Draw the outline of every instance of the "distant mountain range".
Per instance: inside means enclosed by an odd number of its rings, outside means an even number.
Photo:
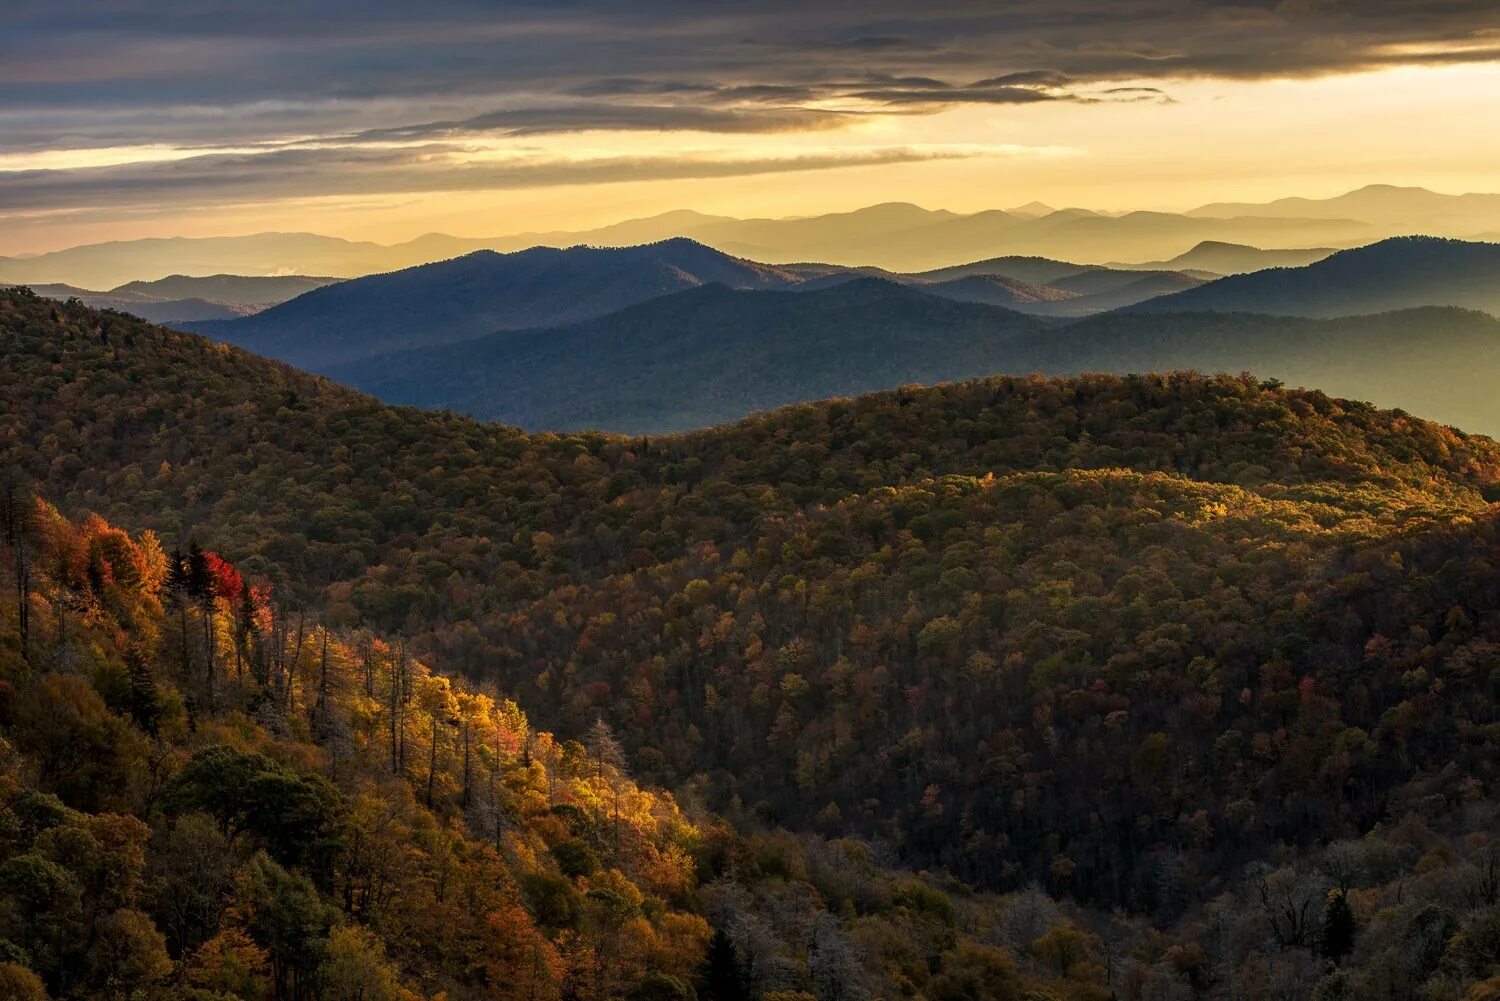
[[[1017,346],[1017,355],[1004,371],[1060,375],[1093,372],[1137,373],[1173,370],[1238,373],[1249,372],[1296,386],[1318,388],[1333,395],[1402,409],[1476,433],[1500,437],[1500,396],[1494,392],[1495,373],[1500,372],[1500,319],[1483,312],[1432,306],[1373,315],[1332,318],[1277,317],[1239,313],[1111,314],[1089,318],[1054,332],[1045,341]]]
[[[1205,273],[1212,275],[1225,275],[1247,273],[1275,267],[1299,267],[1316,262],[1334,253],[1335,248],[1279,249],[1263,249],[1250,246],[1213,241],[1204,241],[1190,250],[1171,259],[1137,264],[1117,264],[1112,266]]]
[[[1413,232],[1468,238],[1500,230],[1500,195],[1444,195],[1421,189],[1376,185],[1327,200],[1287,199],[1266,203],[1215,203],[1183,213],[1141,211],[1108,213],[1038,204],[966,214],[896,202],[806,218],[744,219],[679,210],[587,230],[535,232],[475,238],[433,234],[390,245],[298,233],[268,233],[235,237],[149,239],[98,244],[24,257],[0,258],[0,281],[8,283],[62,283],[91,288],[112,288],[132,280],[225,273],[249,275],[310,274],[352,277],[398,270],[486,249],[505,253],[540,245],[622,247],[687,237],[740,257],[776,263],[815,261],[914,272],[1005,256],[1032,256],[1090,262],[1148,261],[1130,266],[1143,270],[1241,272],[1272,266],[1301,266],[1337,249]]]
[[[895,279],[935,295],[956,300],[1000,305],[1039,316],[1080,317],[1113,310],[1199,286],[1204,281],[1187,273],[1119,270],[1088,268],[1071,275],[1062,275],[1046,285],[1027,283],[1003,275],[982,273],[935,282],[900,275]]]
[[[670,293],[714,283],[731,288],[812,292],[868,277],[886,278],[955,301],[995,305],[1041,316],[1080,317],[1197,286],[1202,280],[1180,272],[1127,271],[1034,258],[1007,258],[928,273],[909,274],[817,264],[773,266],[740,259],[683,238],[629,248],[537,248],[506,254],[482,250],[456,259],[348,281],[322,288],[250,317],[176,324],[298,366],[323,371],[358,359],[461,342],[503,330],[561,326],[601,316]],[[1009,272],[1051,280],[1044,285]]]
[[[127,312],[153,322],[178,325],[199,322],[234,319],[250,315],[311,290],[333,283],[338,279],[298,276],[276,277],[248,277],[229,275],[198,277],[175,275],[155,281],[133,281],[108,291],[94,291],[65,284],[41,284],[32,286],[33,291],[45,297],[63,300],[75,298],[92,307]]]
[[[763,265],[681,238],[638,247],[475,253],[453,260],[322,287],[251,317],[183,326],[369,390],[389,401],[450,408],[531,428],[664,432],[714,423],[793,401],[997,372],[1144,371],[1178,367],[1243,368],[1407,406],[1399,394],[1380,394],[1405,378],[1362,356],[1396,357],[1393,344],[1361,345],[1345,370],[1333,364],[1344,344],[1418,322],[1414,318],[1326,327],[1276,322],[1261,314],[1312,317],[1364,316],[1430,306],[1500,311],[1500,246],[1429,238],[1397,238],[1331,256],[1299,268],[1272,269],[1205,282],[1188,272],[1119,270],[1030,257],[1007,257],[910,275],[821,264]],[[1490,331],[1475,313],[1420,314],[1422,351],[1431,328]],[[1447,415],[1441,400],[1422,398],[1426,412]],[[1336,345],[1331,356],[1312,353],[1323,342]]]
[[[814,260],[851,265],[874,265],[895,271],[915,272],[1003,256],[1033,256],[1090,262],[1162,258],[1180,254],[1207,240],[1280,247],[1350,245],[1378,238],[1386,233],[1364,221],[1256,218],[1227,220],[1158,212],[1134,212],[1112,216],[1081,209],[1066,209],[1039,216],[994,210],[967,215],[925,210],[909,204],[892,204],[807,219],[783,220],[714,220],[690,225],[673,216],[681,234],[734,254],[775,263]],[[515,238],[521,246],[534,242],[562,244],[610,242],[624,234],[649,233],[656,220],[645,220],[611,232],[528,234]]]
[[[155,280],[175,275],[208,276],[223,274],[251,276],[326,275],[342,278],[393,270],[458,256],[485,247],[487,242],[436,234],[393,245],[353,241],[307,233],[266,233],[243,236],[200,238],[156,238],[93,244],[25,257],[0,258],[0,284],[64,283],[89,288],[112,288],[136,280]]]
[[[335,283],[341,279],[300,275],[250,277],[228,274],[194,277],[177,274],[153,281],[133,281],[115,288],[113,293],[131,293],[167,299],[197,297],[210,301],[265,306],[281,303],[314,289]]]
[[[1005,370],[1008,340],[1049,329],[1045,321],[996,306],[947,300],[883,279],[861,278],[813,292],[751,291],[712,285],[647,302],[601,318],[563,328],[501,333],[439,349],[397,354],[326,370],[334,378],[393,402],[452,409],[525,427],[562,430],[598,427],[616,431],[657,433],[706,426],[792,402],[853,394],[910,382],[933,383]]]
[[[1472,236],[1500,225],[1500,194],[1441,194],[1422,188],[1374,184],[1328,199],[1285,198],[1263,203],[1215,203],[1203,206],[1187,214],[1196,218],[1242,218],[1361,219],[1403,231]]]
[[[1493,393],[1493,373],[1500,369],[1500,320],[1483,313],[1444,307],[1353,318],[1311,319],[1223,313],[1102,315],[1065,326],[992,305],[950,302],[910,286],[868,277],[814,292],[756,292],[709,286],[650,301],[601,318],[561,328],[501,333],[445,347],[372,358],[327,370],[332,377],[392,402],[454,410],[531,429],[661,433],[717,424],[780,405],[915,383],[929,383],[992,374],[1124,373],[1186,369],[1255,373],[1412,411],[1478,431],[1500,434],[1500,398]]]
[[[1366,314],[1422,306],[1457,306],[1500,314],[1500,244],[1458,241],[1423,237],[1394,238],[1357,249],[1342,251],[1306,267],[1273,269],[1224,278],[1162,298],[1144,301],[1129,307],[1136,311],[1237,311],[1320,317]]]
[[[558,250],[540,247],[509,254],[481,251],[451,260],[353,280],[322,288],[240,321],[194,324],[196,331],[302,367],[320,370],[364,357],[412,349],[427,349],[509,329],[556,326],[598,316],[656,297],[710,283],[753,289],[788,288],[804,280],[799,274],[728,256],[684,238],[632,248]]]

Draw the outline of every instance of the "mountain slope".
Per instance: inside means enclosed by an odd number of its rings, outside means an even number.
[[[905,278],[911,285],[928,293],[961,301],[986,302],[1038,316],[1059,317],[1080,317],[1113,310],[1203,284],[1202,279],[1180,272],[1154,272],[1090,268],[1055,278],[1050,284],[1033,284],[1000,275],[976,274],[935,282]],[[1047,271],[1046,264],[1038,264],[1039,270]]]
[[[1449,938],[1480,904],[1459,904],[1491,841],[1495,789],[1493,655],[1500,637],[1498,446],[1409,416],[1239,377],[999,378],[798,406],[717,430],[661,439],[526,434],[457,417],[394,407],[246,353],[121,317],[0,293],[0,459],[71,511],[89,510],[237,555],[239,567],[316,606],[328,624],[400,630],[413,654],[504,684],[542,725],[581,735],[603,718],[618,728],[642,780],[679,787],[750,822],[881,839],[870,852],[980,887],[1019,891],[1035,882],[1090,908],[1089,924],[1128,946],[1140,973],[1192,990],[1162,941],[1201,945],[1210,917],[1236,929],[1248,946],[1194,967],[1216,978],[1283,967],[1296,955],[1265,932],[1264,900],[1286,891],[1326,902],[1334,843],[1385,861],[1355,884],[1388,914],[1365,929],[1344,973],[1379,978],[1408,925],[1434,900],[1450,901]],[[947,910],[916,886],[899,901],[859,890],[861,866],[767,842],[747,851],[709,836],[694,872],[739,874],[699,900],[720,928],[785,913],[800,886],[765,901],[744,884],[768,875],[771,888],[809,876],[877,954],[927,940],[870,921]],[[440,730],[447,703],[421,698],[410,740],[456,770],[463,729]],[[526,823],[608,847],[614,827],[579,834],[538,773]],[[101,546],[62,547],[74,572],[79,595],[109,593]],[[382,686],[350,723],[374,738],[333,736],[329,769],[351,774],[338,749],[380,738]],[[37,650],[63,608],[74,631],[114,608],[36,600]],[[1013,937],[1039,970],[1049,918]],[[1008,927],[1009,910],[942,922],[948,930]],[[572,752],[562,779],[608,776],[590,753]],[[1400,973],[1399,996],[1418,996],[1436,967]],[[550,912],[559,943],[578,943],[567,910]],[[931,978],[949,947],[937,944],[910,976]],[[249,742],[256,725],[241,716],[226,737]],[[456,787],[442,779],[433,801],[452,805]]]
[[[265,306],[284,302],[314,289],[336,283],[337,279],[296,275],[284,276],[249,276],[226,274],[196,277],[177,274],[153,281],[131,281],[112,290],[115,294],[124,293],[138,294],[167,299],[195,298],[224,303]]]
[[[119,317],[0,294],[0,401],[7,416],[0,457],[64,505],[212,546],[320,606],[329,623],[401,630],[416,653],[505,684],[547,725],[580,734],[602,716],[618,726],[646,780],[689,785],[707,801],[800,829],[879,834],[897,857],[986,887],[1019,888],[1036,879],[1079,900],[1191,923],[1209,900],[1242,895],[1255,914],[1257,886],[1240,882],[1245,864],[1363,835],[1416,802],[1457,844],[1493,792],[1484,728],[1495,716],[1485,659],[1500,634],[1500,575],[1488,564],[1500,527],[1487,500],[1500,486],[1500,448],[1408,416],[1244,379],[1189,376],[992,379],[794,407],[733,426],[666,440],[521,433],[448,415],[392,407],[252,355]],[[1164,865],[1185,876],[1162,887]]]
[[[1132,265],[1121,264],[1113,266],[1123,268],[1173,270],[1185,271],[1199,270],[1221,275],[1243,274],[1277,267],[1301,267],[1323,259],[1336,252],[1333,248],[1283,249],[1267,249],[1218,241],[1204,241],[1186,252],[1168,260]]]
[[[1500,434],[1500,411],[1489,382],[1500,364],[1500,321],[1486,314],[1451,308],[1416,309],[1371,316],[1318,319],[1231,313],[1115,312],[1066,324],[993,306],[943,300],[944,283],[905,287],[874,279],[852,279],[815,292],[739,292],[715,286],[659,299],[592,321],[563,328],[503,333],[441,348],[368,359],[328,369],[329,375],[395,403],[440,407],[530,428],[560,430],[594,427],[622,433],[655,433],[723,423],[771,406],[906,384],[1003,373],[1064,375],[1174,370],[1249,372],[1418,412],[1481,433]],[[1112,296],[1132,296],[1131,286],[1113,292],[1020,304],[1025,313],[1086,314]]]
[[[235,237],[150,239],[96,244],[20,258],[0,258],[0,281],[15,283],[64,283],[100,289],[177,274],[208,276],[220,273],[254,275],[307,274],[352,277],[402,269],[483,250],[518,251],[535,245],[623,247],[675,237],[690,238],[735,255],[776,262],[817,260],[849,265],[874,265],[902,272],[928,270],[974,259],[1027,255],[1090,261],[1167,259],[1204,240],[1264,246],[1349,246],[1413,228],[1376,224],[1352,218],[1209,217],[1150,212],[1105,215],[1076,208],[1040,214],[991,210],[968,215],[895,203],[805,218],[744,220],[679,211],[588,230],[475,238],[432,234],[389,246],[302,233],[266,233]],[[1454,231],[1467,236],[1481,226]]]
[[[1017,216],[995,210],[925,223],[889,233],[873,244],[868,240],[772,240],[776,232],[762,233],[752,255],[765,261],[820,259],[836,263],[872,264],[899,271],[930,270],[963,261],[1008,256],[1034,256],[1089,261],[1166,258],[1205,240],[1280,246],[1362,243],[1389,232],[1352,219],[1248,218],[1221,219],[1152,212],[1132,212],[1117,217],[1067,209],[1041,217]],[[1026,280],[1038,280],[1029,275],[1011,274]]]
[[[1077,264],[1035,256],[1006,256],[981,260],[914,273],[910,277],[916,281],[941,282],[979,275],[996,275],[1040,285],[1053,285],[1058,279],[1096,270],[1108,270],[1101,266]]]
[[[486,246],[484,241],[438,236],[390,246],[304,233],[265,233],[241,236],[194,238],[156,238],[85,245],[23,258],[0,258],[0,281],[12,283],[65,283],[92,288],[114,288],[129,281],[162,279],[172,275],[209,276],[220,274],[267,276],[290,274],[352,276],[402,268],[467,253]]]
[[[438,349],[402,353],[329,368],[330,376],[393,402],[452,409],[525,427],[565,430],[599,426],[626,433],[659,433],[720,423],[788,403],[886,388],[909,382],[933,382],[972,377],[998,370],[1008,338],[1044,329],[1042,322],[996,306],[955,302],[882,280],[861,278],[816,291],[742,291],[714,285],[662,298],[592,321],[562,328],[502,333]]]
[[[1500,436],[1500,403],[1493,390],[1493,373],[1500,369],[1500,321],[1488,314],[1449,308],[1424,308],[1371,316],[1313,319],[1222,313],[1147,314],[1117,313],[1085,319],[1025,344],[1017,344],[1009,371],[1037,371],[1057,376],[1090,371],[1137,372],[1171,369],[1231,372],[1251,371],[1295,385],[1321,387],[1333,393],[1400,408],[1476,432]]]
[[[581,735],[549,734],[491,685],[467,683],[412,655],[405,641],[336,625],[293,599],[253,563],[196,546],[170,553],[152,531],[130,532],[93,514],[72,520],[7,474],[0,492],[0,832],[1,995],[8,1001],[128,997],[137,1001],[282,1001],[300,996],[349,1001],[490,1001],[497,997],[692,1000],[695,986],[744,982],[744,991],[827,983],[890,997],[918,982],[946,991],[978,954],[1006,986],[1046,988],[1059,977],[1022,969],[1023,939],[984,944],[961,929],[994,926],[1008,901],[872,862],[868,846],[733,824],[632,778],[609,726],[598,719]],[[915,978],[882,944],[944,943]],[[744,860],[773,856],[791,868],[744,866]],[[817,927],[820,955],[805,950],[806,928]],[[1082,926],[1053,921],[1070,936]]]
[[[124,288],[110,292],[98,292],[61,284],[42,284],[29,287],[37,294],[51,299],[64,300],[75,298],[93,308],[119,310],[157,323],[192,322],[235,319],[253,311],[255,307],[194,297],[182,298],[166,298]]]
[[[1179,272],[1090,272],[1059,281],[1060,290],[1071,293],[1069,297],[1021,307],[1034,315],[1060,317],[1083,317],[1118,309],[1203,284],[1201,279]],[[1091,292],[1076,291],[1089,288],[1096,289]]]
[[[1285,198],[1267,203],[1216,203],[1203,206],[1188,213],[1192,217],[1242,218],[1268,216],[1320,219],[1352,218],[1378,224],[1387,230],[1431,232],[1455,236],[1468,236],[1500,224],[1500,195],[1475,193],[1459,195],[1442,194],[1418,187],[1372,184],[1345,194],[1325,199]]]
[[[959,301],[997,305],[1024,311],[1029,307],[1059,302],[1077,298],[1078,294],[1064,289],[1027,282],[1001,275],[978,274],[944,281],[918,283],[917,287],[925,293]]]
[[[320,368],[396,351],[440,346],[502,330],[555,325],[597,316],[654,297],[713,282],[744,288],[778,288],[798,284],[799,276],[735,258],[682,239],[630,248],[536,248],[511,254],[482,251],[448,261],[350,281],[318,289],[252,317],[227,323],[195,326],[205,334],[303,367]]]
[[[1182,292],[1130,307],[1138,311],[1247,311],[1281,315],[1332,316],[1366,314],[1422,306],[1457,306],[1500,314],[1500,245],[1421,237],[1395,238],[1341,253],[1302,268],[1270,270],[1228,277]]]
[[[296,276],[278,277],[252,277],[220,274],[201,278],[175,275],[156,281],[132,281],[106,292],[93,291],[68,285],[42,284],[30,286],[37,294],[56,299],[78,298],[91,307],[121,310],[154,322],[180,324],[233,319],[252,314],[311,290],[335,283],[335,279]]]

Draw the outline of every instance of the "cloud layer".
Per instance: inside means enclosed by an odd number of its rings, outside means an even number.
[[[736,150],[582,157],[519,145],[596,132],[737,138],[847,130],[873,119],[929,115],[961,106],[1033,106],[1117,102],[1169,102],[1175,81],[1319,76],[1392,66],[1500,60],[1500,8],[1491,0],[956,0],[934,3],[754,0],[725,4],[664,0],[620,4],[617,0],[353,0],[236,2],[232,0],[12,0],[0,41],[0,213],[37,212],[157,199],[193,204],[229,196],[241,199],[585,183],[599,180],[692,177],[977,154],[972,150],[880,146],[768,156]],[[7,169],[5,158],[59,150],[94,151],[70,166],[46,170]],[[99,150],[152,145],[179,151],[158,163],[101,155]],[[514,144],[498,162],[488,157],[496,143]]]

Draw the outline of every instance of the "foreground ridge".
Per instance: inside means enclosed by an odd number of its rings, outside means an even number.
[[[66,997],[129,987],[166,996],[355,996],[353,988],[477,998],[513,982],[528,996],[754,996],[855,986],[868,997],[1270,996],[1293,981],[1329,990],[1465,993],[1495,974],[1487,937],[1495,902],[1493,650],[1500,641],[1495,443],[1412,417],[1244,376],[1002,378],[808,404],[687,436],[539,435],[381,404],[316,377],[126,317],[10,294],[0,296],[5,494],[4,714],[3,975]],[[137,894],[106,898],[68,850],[84,836],[122,848]],[[170,867],[175,857],[234,860],[208,890]],[[162,902],[205,898],[217,921],[193,917],[193,946]],[[90,934],[113,944],[89,965],[74,960]]]

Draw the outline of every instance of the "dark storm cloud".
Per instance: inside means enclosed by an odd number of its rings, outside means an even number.
[[[835,129],[871,114],[927,115],[955,106],[1170,100],[1174,80],[1197,77],[1241,79],[1328,74],[1403,64],[1423,65],[1500,59],[1500,4],[1487,0],[953,0],[917,4],[892,0],[749,0],[718,4],[691,0],[319,0],[197,0],[10,0],[0,38],[0,153],[150,144],[241,150],[236,170],[279,171],[315,195],[332,186],[325,148],[309,163],[307,146],[365,146],[606,130],[742,134]],[[201,189],[216,182],[159,164],[136,166],[142,184],[158,174]],[[14,208],[19,188],[0,170],[0,196]],[[358,171],[361,185],[382,171]]]
[[[1243,0],[951,0],[937,3],[758,0],[723,5],[667,0],[556,0],[552,2],[453,0],[321,0],[266,0],[253,4],[220,0],[20,0],[9,4],[0,43],[0,108],[126,107],[332,101],[411,103],[493,99],[507,95],[690,96],[704,88],[787,88],[790,101],[819,97],[866,76],[925,78],[954,86],[1060,86],[1062,81],[1109,82],[1131,77],[1304,75],[1394,64],[1493,59],[1500,40],[1500,8],[1491,0]]]

